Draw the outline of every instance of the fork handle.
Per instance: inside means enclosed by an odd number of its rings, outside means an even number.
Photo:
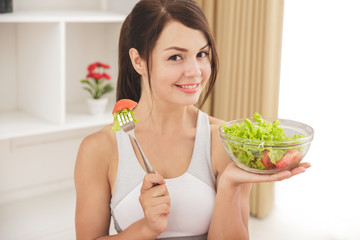
[[[147,159],[135,136],[132,136],[133,139],[139,150],[147,173],[155,173],[155,172],[152,167],[148,160]]]

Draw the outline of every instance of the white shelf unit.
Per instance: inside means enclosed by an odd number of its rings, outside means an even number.
[[[115,100],[115,91],[105,96],[110,99],[107,111],[102,117],[95,117],[88,114],[85,100],[90,96],[82,87],[80,80],[87,75],[87,66],[93,62],[98,61],[111,65],[109,72],[112,78],[111,83],[116,87],[117,68],[118,40],[121,25],[125,18],[124,15],[102,11],[26,12],[26,11],[0,15],[0,126],[0,140],[95,126],[104,125],[112,122],[111,108]]]

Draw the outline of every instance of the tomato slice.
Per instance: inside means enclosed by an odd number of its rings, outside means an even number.
[[[283,156],[281,160],[276,163],[276,167],[280,169],[281,168],[285,168],[294,164],[300,161],[302,156],[302,153],[297,149],[290,149],[292,150],[288,150],[286,154]]]
[[[269,156],[268,155],[269,150],[265,150],[263,153],[263,157],[262,157],[261,161],[264,166],[266,170],[272,169],[274,166],[274,165],[271,161]]]
[[[112,113],[113,114],[117,112],[119,112],[125,109],[128,109],[133,110],[137,104],[138,103],[129,99],[123,99],[119,100],[115,105]]]

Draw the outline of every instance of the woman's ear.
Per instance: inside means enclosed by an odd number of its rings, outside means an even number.
[[[133,48],[132,47],[129,51],[129,55],[133,66],[136,71],[141,75],[144,75],[146,72],[146,67],[145,63],[138,52],[137,49]]]

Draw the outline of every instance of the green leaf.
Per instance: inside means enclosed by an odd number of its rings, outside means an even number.
[[[276,141],[301,138],[305,136],[300,136],[296,135],[292,137],[287,137],[285,134],[283,129],[279,126],[280,122],[277,120],[271,123],[263,119],[260,114],[256,112],[253,116],[253,119],[257,122],[253,122],[248,119],[246,119],[240,123],[236,123],[231,126],[227,126],[224,124],[223,126],[225,134],[235,137],[245,139],[257,140],[272,141]],[[262,165],[261,161],[263,150],[269,150],[268,157],[269,155],[270,161],[274,164],[280,160],[286,152],[286,150],[274,150],[273,148],[267,147],[267,149],[263,147],[255,146],[251,146],[231,143],[229,142],[227,146],[229,151],[233,153],[237,158],[240,162],[249,167],[259,169],[263,169],[264,166]]]
[[[90,93],[90,95],[94,97],[94,95],[93,90],[87,87],[83,87],[83,89],[84,89]]]
[[[83,79],[82,78],[81,83],[83,83],[89,85],[93,90],[95,88],[94,84],[93,84],[87,79]]]
[[[139,122],[138,121],[138,119],[137,119],[133,116],[133,112],[129,109],[125,109],[119,112],[115,112],[113,115],[113,120],[112,131],[115,132],[120,130],[121,128],[120,124],[118,120],[118,117],[116,117],[120,114],[124,114],[122,115],[127,116],[129,114],[131,115],[135,123]]]
[[[106,84],[108,85],[105,85],[103,89],[103,93],[101,94],[105,94],[111,92],[113,90],[113,86],[110,84]]]

